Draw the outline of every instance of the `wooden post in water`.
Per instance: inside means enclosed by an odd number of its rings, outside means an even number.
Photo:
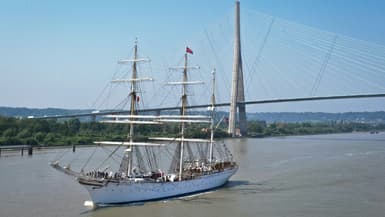
[[[22,152],[24,152],[24,148],[21,148],[21,155],[22,157],[24,153]]]
[[[28,155],[31,156],[32,156],[33,152],[33,148],[34,147],[30,146],[28,148]]]

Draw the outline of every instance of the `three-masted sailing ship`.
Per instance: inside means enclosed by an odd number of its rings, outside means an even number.
[[[184,57],[184,65],[173,68],[184,72],[182,81],[167,83],[171,85],[180,85],[182,90],[180,115],[150,115],[138,114],[138,83],[153,79],[149,78],[142,78],[138,76],[137,64],[147,60],[138,57],[137,52],[138,48],[135,42],[133,59],[119,60],[120,64],[132,64],[132,71],[131,78],[115,80],[111,82],[130,82],[130,113],[126,115],[106,115],[101,122],[112,124],[127,124],[129,130],[126,141],[99,141],[94,143],[98,145],[109,145],[125,148],[118,171],[100,170],[80,171],[76,172],[67,167],[62,167],[59,161],[51,162],[54,168],[76,177],[78,182],[88,190],[94,204],[112,204],[156,200],[201,192],[222,186],[235,174],[238,168],[225,144],[214,141],[215,95],[214,96],[215,72],[213,72],[211,105],[209,115],[199,115],[189,114],[187,110],[187,86],[203,83],[196,81],[189,81],[187,71],[195,67],[188,66],[188,54],[193,52],[187,48]],[[179,131],[176,137],[149,137],[146,142],[136,140],[135,134],[139,131],[137,125],[165,125],[172,124],[179,126]],[[209,138],[188,138],[188,127],[195,124],[206,125],[209,132]],[[170,155],[169,161],[161,162],[167,158],[161,155]]]

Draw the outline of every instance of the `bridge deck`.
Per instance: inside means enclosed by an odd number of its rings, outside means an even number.
[[[376,98],[385,97],[385,94],[363,94],[359,95],[345,95],[335,96],[315,97],[293,98],[282,99],[260,100],[248,101],[242,102],[238,102],[238,104],[243,104],[247,105],[254,104],[261,104],[278,103],[291,102],[310,101],[333,100],[349,99],[366,98]],[[56,119],[65,118],[88,117],[92,117],[113,114],[126,114],[130,112],[127,110],[121,110],[119,111],[110,111],[94,113],[75,114],[71,115],[59,115],[55,116],[35,117],[35,119]],[[153,108],[147,109],[143,109],[137,111],[139,112],[154,112],[172,110],[180,110],[181,108],[179,105],[174,107]],[[204,104],[202,105],[198,105],[186,106],[186,108],[191,109],[202,108],[206,108],[211,106],[211,104]],[[218,103],[214,105],[217,107],[223,107],[230,106],[230,103]]]

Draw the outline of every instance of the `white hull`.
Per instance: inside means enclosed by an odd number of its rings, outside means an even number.
[[[190,194],[196,192],[200,192],[219,187],[225,184],[232,175],[237,171],[238,167],[226,169],[224,171],[200,177],[195,179],[189,180],[170,182],[142,182],[112,183],[108,183],[106,186],[100,187],[88,185],[84,185],[89,192],[94,204],[107,204],[126,203],[144,201],[155,200],[165,198],[175,197],[176,196]]]

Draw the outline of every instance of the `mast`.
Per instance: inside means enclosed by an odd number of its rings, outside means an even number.
[[[136,89],[137,69],[137,61],[136,63],[137,57],[137,40],[135,40],[134,53],[134,60],[132,65],[131,90],[130,94],[131,98],[130,111],[130,115],[134,116],[136,112],[135,111],[135,107],[137,98],[136,93]],[[127,176],[131,176],[132,161],[132,157],[133,147],[130,145],[133,143],[134,129],[134,125],[131,121],[130,126],[130,130],[128,135],[129,143],[130,144],[126,150],[130,150],[129,153],[127,172]]]
[[[211,167],[213,155],[213,151],[214,133],[214,128],[215,110],[215,74],[216,72],[215,67],[212,72],[212,88],[211,105],[211,116],[210,133],[211,133],[210,138],[209,155],[209,164]]]
[[[183,78],[182,93],[182,106],[181,115],[184,116],[186,111],[187,101],[187,85],[186,83],[188,79],[187,78],[187,70],[188,58],[187,53],[185,53],[184,58]]]
[[[127,173],[127,177],[131,177],[131,171],[133,167],[133,154],[135,146],[163,146],[163,144],[136,142],[134,140],[135,128],[133,127],[137,124],[147,124],[151,125],[162,124],[153,117],[141,115],[137,115],[137,106],[138,99],[137,86],[139,82],[150,81],[154,80],[150,77],[138,77],[138,72],[137,67],[139,62],[150,62],[150,58],[138,58],[138,51],[137,38],[134,45],[134,54],[133,59],[122,59],[118,60],[118,64],[132,64],[131,67],[132,72],[130,78],[121,78],[112,80],[111,83],[130,83],[130,91],[129,95],[130,99],[130,111],[129,115],[108,115],[102,116],[106,119],[99,122],[105,123],[128,124],[129,126],[129,131],[125,141],[100,141],[94,142],[95,144],[106,145],[111,145],[128,146],[125,150],[124,156],[121,163],[120,171]]]
[[[186,112],[187,100],[187,88],[185,87],[188,85],[184,82],[187,82],[187,70],[188,58],[187,51],[184,56],[185,64],[184,62],[183,76],[182,95],[182,99],[181,97],[182,103],[181,116],[184,116]],[[180,148],[179,175],[179,181],[183,180],[182,179],[183,163],[184,142],[184,132],[185,124],[183,121],[181,124],[181,137],[182,139],[180,143]]]
[[[194,116],[186,114],[187,108],[187,89],[188,85],[193,85],[202,84],[205,82],[197,81],[188,81],[188,77],[187,72],[191,69],[199,69],[199,66],[188,66],[188,53],[192,54],[192,50],[186,47],[186,51],[184,55],[184,66],[169,67],[170,70],[183,70],[183,77],[182,81],[176,82],[167,82],[168,85],[182,85],[181,108],[179,116],[172,115],[164,116],[158,116],[158,121],[162,123],[165,122],[169,122],[180,123],[180,137],[178,138],[151,137],[148,139],[155,140],[172,141],[177,142],[178,148],[175,152],[175,157],[179,156],[178,162],[175,161],[175,165],[179,164],[178,179],[180,181],[182,180],[183,164],[185,144],[186,146],[188,142],[209,142],[209,140],[188,138],[185,138],[185,127],[186,123],[210,123],[207,116]]]

